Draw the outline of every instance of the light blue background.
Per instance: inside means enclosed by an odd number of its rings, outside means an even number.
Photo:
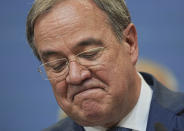
[[[42,80],[36,69],[39,63],[33,55],[26,41],[25,32],[25,22],[27,13],[32,4],[33,0],[14,0],[10,1],[6,0],[1,0],[0,3],[0,84],[1,82],[0,91],[0,131],[38,131],[56,122],[57,120],[57,115],[58,107],[54,98],[51,87],[48,81]],[[180,87],[180,91],[184,91],[184,70],[183,72],[184,63],[184,7],[183,9],[184,1],[182,0],[127,0],[127,4],[130,10],[132,17],[132,19],[137,28],[139,41],[140,52],[140,56],[146,58],[151,59],[164,65],[171,69],[177,77]]]

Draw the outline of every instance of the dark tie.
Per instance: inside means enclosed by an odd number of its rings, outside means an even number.
[[[108,131],[132,131],[132,129],[130,129],[122,127],[115,127],[107,130]]]

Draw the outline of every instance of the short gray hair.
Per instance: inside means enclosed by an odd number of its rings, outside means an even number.
[[[93,0],[99,8],[105,12],[108,17],[109,22],[112,27],[112,29],[114,32],[118,40],[122,41],[122,33],[125,28],[131,23],[131,18],[128,10],[124,0]],[[37,18],[43,14],[47,13],[56,3],[58,1],[62,1],[60,0],[35,0],[35,1],[33,4],[32,8],[31,8],[27,17],[26,30],[27,34],[27,38],[28,42],[34,53],[36,57],[40,60],[40,57],[34,44],[34,26],[37,19]]]

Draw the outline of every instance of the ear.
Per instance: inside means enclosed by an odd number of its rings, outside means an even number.
[[[138,47],[137,34],[135,26],[133,23],[130,23],[127,27],[123,32],[123,38],[126,43],[127,44],[129,48],[128,48],[129,50],[128,51],[130,55],[133,66],[134,64],[135,66],[138,59]]]

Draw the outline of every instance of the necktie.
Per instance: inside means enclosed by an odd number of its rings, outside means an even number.
[[[122,127],[116,127],[114,128],[109,129],[106,131],[132,131],[132,129],[130,129]]]

